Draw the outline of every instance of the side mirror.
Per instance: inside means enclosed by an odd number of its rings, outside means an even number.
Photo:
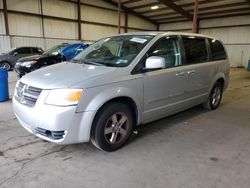
[[[145,70],[148,70],[161,69],[165,68],[165,59],[161,57],[157,56],[152,56],[146,59]]]

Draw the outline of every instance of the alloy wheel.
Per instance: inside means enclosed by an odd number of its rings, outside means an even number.
[[[122,142],[127,136],[129,128],[129,123],[130,123],[126,114],[119,112],[114,114],[107,120],[107,121],[105,125],[104,132],[104,136],[107,142],[111,144],[116,144]]]

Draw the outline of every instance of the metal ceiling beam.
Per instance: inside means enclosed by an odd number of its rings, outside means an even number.
[[[143,0],[129,0],[122,3],[123,4],[129,4],[141,1]]]
[[[193,19],[193,17],[189,12],[185,10],[180,6],[179,6],[171,1],[167,0],[158,0],[159,2],[164,4],[169,7],[175,11],[179,13],[188,19],[191,20]]]
[[[218,18],[234,16],[241,15],[249,15],[250,13],[248,13],[250,9],[250,8],[239,8],[237,9],[233,9],[221,11],[217,11],[206,13],[201,13],[199,14],[199,18],[200,20],[214,18]],[[160,23],[170,23],[174,22],[174,20],[182,18],[182,16],[178,16],[178,17],[165,18],[157,19],[156,21]],[[242,13],[236,13],[238,12],[244,12]],[[212,14],[212,18],[211,16]]]
[[[199,8],[199,12],[205,11],[208,10],[213,10],[218,9],[229,8],[239,6],[247,5],[247,3],[243,2],[239,2],[241,3],[236,3],[221,5],[212,6],[201,8]],[[164,13],[153,15],[147,16],[151,19],[157,19],[159,17],[161,18],[165,16],[175,15],[178,13],[174,12],[173,13],[169,13],[165,14],[167,13],[164,14]]]
[[[158,24],[154,21],[144,16],[139,14],[131,9],[126,7],[122,5],[121,4],[121,8],[126,12],[132,14],[145,20],[155,25],[156,25]],[[103,0],[103,1],[112,5],[116,7],[118,7],[118,3],[115,2],[111,0]]]
[[[225,0],[211,0],[207,1],[203,1],[199,2],[200,5],[207,4],[215,2],[223,1]],[[185,7],[193,7],[194,5],[193,1],[192,3],[188,3],[180,5],[179,6],[187,8]],[[153,12],[159,12],[164,10],[168,10],[171,8],[167,7],[163,7],[165,8],[160,8],[153,11]],[[151,13],[152,11],[153,10],[146,10],[148,11],[143,11],[139,12],[140,14]]]
[[[159,5],[161,3],[157,2],[153,2],[153,3],[146,4],[134,6],[129,8],[134,9],[138,9],[147,7],[151,8],[150,7]]]
[[[169,12],[171,13],[160,14],[149,16],[148,15],[149,18],[154,20],[159,19],[166,17],[173,16],[171,15],[178,16],[180,15],[176,12]]]
[[[247,13],[239,13],[224,15],[219,16],[205,17],[200,20],[214,19],[219,18],[221,18],[233,17],[238,16],[249,16],[250,14],[249,12],[245,12]]]

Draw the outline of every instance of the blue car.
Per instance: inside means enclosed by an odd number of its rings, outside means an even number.
[[[61,46],[60,53],[66,58],[64,59],[68,61],[69,60],[70,60],[78,54],[89,45],[84,43],[78,42],[78,43],[74,43],[66,45],[62,47]]]
[[[28,73],[43,67],[70,60],[90,45],[86,44],[88,43],[77,42],[75,43],[57,45],[51,48],[46,51],[41,55],[36,55],[23,58],[19,59],[14,68],[17,74],[17,77],[21,78],[24,75]]]

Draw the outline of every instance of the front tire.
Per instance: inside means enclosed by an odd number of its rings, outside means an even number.
[[[129,107],[126,105],[122,103],[117,102],[113,102],[105,105],[98,113],[95,119],[92,130],[91,137],[91,142],[98,148],[102,150],[110,152],[110,151],[114,151],[122,147],[127,141],[132,132],[134,125],[134,118],[132,113]]]
[[[221,83],[220,82],[216,82],[214,86],[209,95],[207,102],[203,104],[203,107],[209,110],[213,110],[217,109],[220,104],[222,97],[223,91],[223,87]]]

